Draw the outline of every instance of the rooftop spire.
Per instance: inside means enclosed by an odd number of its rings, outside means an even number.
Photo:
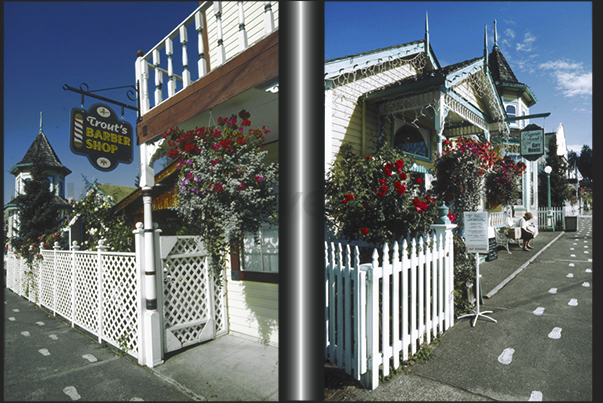
[[[488,50],[487,31],[487,24],[485,24],[484,33],[484,64],[487,65],[488,65]]]
[[[42,130],[43,124],[43,114],[44,113],[40,112],[40,132],[44,131]]]
[[[494,48],[498,48],[497,41],[497,22],[498,21],[494,20]]]
[[[425,48],[426,54],[428,53],[429,49],[429,36],[428,17],[428,13],[426,10],[425,17]]]

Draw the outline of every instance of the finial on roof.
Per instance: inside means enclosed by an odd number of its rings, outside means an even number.
[[[44,113],[40,112],[40,132],[42,132],[43,122],[43,114]]]
[[[498,48],[497,41],[497,22],[498,21],[494,20],[494,48]]]
[[[426,54],[428,53],[429,49],[429,36],[428,17],[428,13],[426,10],[425,17],[425,50]]]
[[[488,50],[487,31],[487,24],[485,24],[484,33],[484,63],[487,67],[488,63]]]

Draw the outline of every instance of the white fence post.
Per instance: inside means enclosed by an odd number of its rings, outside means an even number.
[[[57,292],[57,252],[60,248],[59,243],[55,242],[53,246],[54,259],[53,264],[53,316],[55,316],[56,318]]]
[[[137,284],[137,294],[138,316],[137,320],[138,326],[138,361],[139,365],[146,365],[146,354],[145,356],[146,347],[145,326],[144,315],[146,295],[144,285],[144,255],[144,231],[142,222],[138,222],[136,225],[136,230],[134,231],[136,260]]]
[[[97,278],[98,282],[97,299],[98,303],[97,322],[98,342],[101,343],[102,341],[103,325],[102,327],[103,315],[103,300],[102,296],[103,286],[103,258],[102,253],[108,249],[104,244],[104,240],[100,239],[97,248]]]
[[[435,224],[430,226],[435,232],[438,239],[438,245],[443,240],[443,246],[439,245],[439,254],[444,256],[438,263],[443,263],[443,277],[444,295],[443,297],[444,309],[439,311],[443,313],[445,324],[444,330],[448,329],[453,325],[454,317],[454,296],[453,292],[454,286],[454,257],[452,241],[452,230],[458,226],[451,223],[448,217],[448,208],[445,204],[438,208],[439,217]],[[440,314],[440,331],[442,331],[441,325],[442,323],[442,314]]]
[[[71,275],[72,273],[71,280],[71,308],[72,306],[71,313],[71,324],[72,328],[74,327],[75,315],[75,299],[76,277],[76,264],[77,266],[76,257],[76,251],[78,251],[80,247],[77,245],[77,241],[73,241],[72,254],[72,266]]]

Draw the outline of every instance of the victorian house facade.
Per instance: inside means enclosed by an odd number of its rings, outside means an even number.
[[[536,99],[527,85],[518,82],[495,42],[493,49],[489,54],[486,37],[483,56],[442,67],[430,44],[427,19],[424,39],[395,46],[331,60],[325,62],[325,172],[337,158],[341,145],[351,144],[354,152],[361,155],[373,153],[379,143],[387,142],[405,155],[412,170],[422,176],[427,189],[435,178],[434,166],[436,155],[441,152],[444,139],[452,141],[461,137],[486,140],[503,145],[505,152],[517,160],[521,159],[513,137],[528,123],[526,119],[511,121],[508,116],[527,116]],[[522,214],[521,210],[537,210],[537,165],[529,165],[522,179],[522,195],[513,207],[516,215]],[[485,201],[481,207],[487,208]]]
[[[177,202],[172,196],[175,173],[175,163],[155,173],[154,163],[166,154],[166,145],[161,135],[173,126],[186,131],[198,127],[215,125],[219,117],[231,117],[244,109],[250,113],[252,125],[265,126],[271,131],[263,144],[270,160],[278,162],[278,82],[279,14],[278,2],[208,2],[201,2],[198,8],[151,49],[139,52],[135,67],[136,80],[139,87],[140,117],[136,126],[137,143],[140,147],[140,188],[115,206],[117,210],[130,212],[146,225],[149,217],[170,219],[172,215],[169,210]],[[262,227],[262,246],[257,246],[245,239],[245,250],[231,254],[226,283],[229,328],[231,332],[236,332],[274,346],[278,346],[278,230],[267,226]]]

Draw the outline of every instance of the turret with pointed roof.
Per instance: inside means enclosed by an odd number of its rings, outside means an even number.
[[[505,92],[514,92],[520,97],[524,99],[524,103],[529,107],[533,105],[537,102],[536,98],[527,84],[520,83],[497,45],[496,21],[495,22],[495,26],[494,45],[492,50],[488,57],[488,63],[491,74],[496,86],[497,90],[502,99]]]
[[[51,145],[48,139],[42,129],[42,114],[40,114],[40,130],[36,137],[21,160],[11,168],[9,172],[15,176],[15,195],[13,199],[4,206],[5,216],[8,216],[8,239],[14,236],[19,227],[18,216],[18,200],[24,189],[25,182],[31,179],[31,172],[37,156],[49,180],[49,186],[54,194],[52,202],[56,207],[58,214],[64,214],[72,208],[64,196],[65,177],[73,172],[70,169],[63,165]]]

